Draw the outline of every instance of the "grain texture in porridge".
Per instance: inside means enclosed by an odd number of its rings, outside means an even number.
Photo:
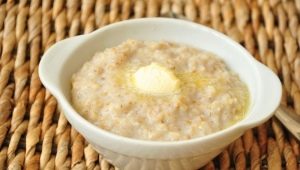
[[[206,135],[225,128],[242,119],[247,108],[249,97],[247,87],[239,78],[236,74],[231,71],[222,60],[210,53],[202,51],[180,44],[165,42],[156,42],[132,40],[128,40],[115,47],[110,48],[96,54],[90,61],[86,62],[78,72],[73,75],[72,80],[72,101],[75,108],[82,116],[102,129],[124,136],[137,139],[166,141],[185,140]],[[145,94],[136,89],[132,80],[132,76],[135,71],[152,63],[157,63],[162,66],[173,72],[180,82],[179,90],[172,94],[164,95],[153,95]]]

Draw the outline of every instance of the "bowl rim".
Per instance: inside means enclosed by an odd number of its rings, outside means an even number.
[[[263,122],[272,116],[272,114],[270,114],[262,120],[257,121],[251,124],[247,124],[247,118],[249,118],[251,114],[248,111],[246,116],[241,120],[237,122],[231,126],[213,133],[204,136],[192,138],[187,140],[171,141],[158,141],[146,140],[131,138],[119,135],[105,130],[98,127],[81,116],[75,109],[71,104],[67,98],[56,88],[52,85],[48,83],[43,72],[43,65],[45,65],[45,57],[42,57],[39,67],[40,78],[42,82],[57,100],[65,114],[69,122],[71,123],[70,119],[72,119],[78,123],[79,122],[90,132],[99,136],[107,137],[112,140],[118,140],[136,145],[143,146],[150,146],[173,147],[193,144],[201,142],[207,142],[219,137],[228,135],[231,132],[236,131],[243,132],[248,129],[253,127]],[[90,39],[89,38],[97,34],[101,34],[107,30],[112,29],[116,27],[121,27],[128,24],[138,23],[143,24],[143,22],[173,22],[177,24],[183,24],[187,27],[197,27],[199,31],[203,30],[211,33],[220,38],[224,43],[228,43],[232,46],[236,46],[236,50],[240,50],[247,59],[253,70],[254,76],[257,80],[257,85],[260,86],[261,82],[260,76],[257,66],[258,62],[254,58],[246,49],[236,42],[224,34],[203,25],[189,21],[176,19],[164,18],[141,18],[139,19],[133,19],[122,21],[105,26],[88,34],[78,36],[69,38],[56,43],[56,45],[61,44],[67,41],[74,40],[78,38],[85,40],[80,43],[82,44]],[[55,44],[54,46],[50,47],[44,55],[54,49]]]

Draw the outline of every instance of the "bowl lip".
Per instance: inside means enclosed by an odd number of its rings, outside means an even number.
[[[146,140],[131,138],[119,135],[105,130],[98,127],[81,116],[61,92],[50,84],[49,84],[45,77],[40,74],[40,78],[42,82],[56,98],[60,104],[68,120],[71,124],[80,122],[85,129],[93,134],[96,134],[96,136],[101,136],[106,137],[110,139],[130,143],[137,146],[148,146],[175,147],[177,146],[194,144],[196,143],[209,141],[216,138],[220,137],[225,136],[231,132],[236,131],[240,131],[242,132],[254,126],[255,125],[246,125],[243,123],[251,114],[248,113],[243,119],[231,126],[213,133],[207,135],[186,140],[172,141],[156,141]],[[257,86],[260,87],[261,83],[260,75],[258,70],[256,61],[253,57],[246,49],[236,42],[224,34],[203,25],[189,21],[176,19],[166,18],[142,18],[138,19],[133,19],[122,21],[105,26],[88,34],[84,35],[76,36],[85,40],[80,42],[79,46],[88,41],[90,36],[91,37],[95,35],[103,33],[107,30],[112,29],[116,27],[121,27],[128,24],[142,24],[146,22],[164,22],[164,24],[182,24],[188,27],[192,27],[196,28],[200,31],[208,32],[220,38],[220,40],[233,46],[243,54],[251,66],[251,68],[257,79]],[[58,43],[62,43],[69,39],[65,39]],[[52,50],[53,45],[44,55],[48,52]],[[38,69],[42,70],[42,63]],[[256,123],[262,123],[263,119]],[[44,57],[42,57],[41,64],[43,61]],[[267,117],[267,118],[271,117],[271,114]],[[74,127],[77,128],[76,124]],[[71,55],[67,56],[70,57]]]

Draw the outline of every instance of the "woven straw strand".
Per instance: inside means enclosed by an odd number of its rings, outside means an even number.
[[[46,102],[45,106],[44,107],[43,115],[42,128],[42,138],[44,135],[51,126],[55,111],[56,111],[56,107],[57,103],[55,99],[53,98],[55,97],[50,97]]]
[[[16,151],[22,135],[24,135],[27,129],[28,123],[28,121],[23,121],[22,124],[20,124],[11,137],[11,142],[9,144],[7,152],[7,157],[8,161],[6,161],[10,164],[12,162],[16,155],[15,154]]]
[[[7,15],[5,19],[4,26],[3,40],[1,62],[2,66],[8,64],[12,57],[11,53],[15,46],[16,42],[15,28],[16,26],[16,13],[17,7],[15,6],[11,9],[9,10]]]
[[[261,165],[260,160],[260,152],[259,147],[256,141],[254,141],[250,151],[250,157],[251,167],[249,167],[253,170],[259,170]]]
[[[58,140],[57,149],[55,160],[55,167],[58,168],[65,168],[69,167],[70,169],[71,162],[69,157],[68,159],[69,146],[69,142],[70,128],[67,128],[59,138]]]
[[[277,170],[281,170],[281,162],[280,153],[275,141],[273,141],[275,140],[271,138],[269,139],[268,140],[268,169]]]
[[[82,168],[86,169],[86,165],[83,159],[84,154],[83,150],[84,152],[84,138],[79,134],[77,134],[75,139],[74,141],[71,149],[72,153],[71,167],[77,169],[78,167],[78,169]]]
[[[96,169],[94,170],[100,169],[100,167],[97,163],[99,157],[97,152],[93,149],[91,145],[87,145],[84,150],[84,155],[86,160],[86,164],[87,170],[92,170]]]
[[[228,152],[228,150],[223,151],[220,155],[219,158],[220,169],[223,170],[228,170],[230,167],[230,156]]]
[[[123,0],[122,3],[122,13],[121,20],[124,20],[129,19],[131,12],[131,0]]]
[[[51,158],[52,147],[53,139],[55,134],[55,130],[56,126],[54,125],[52,125],[46,132],[43,138],[42,151],[40,161],[40,169],[44,169],[47,165],[47,164]]]
[[[284,148],[283,152],[284,156],[285,159],[287,163],[286,164],[286,169],[289,170],[293,170],[297,169],[296,157],[295,156],[291,148],[290,144],[286,142]]]
[[[2,148],[2,150],[0,152],[0,168],[3,169],[5,169],[3,168],[8,166],[6,166],[7,152],[7,147],[6,147]]]
[[[8,170],[22,169],[23,167],[23,165],[25,157],[25,152],[23,151],[21,152],[19,152],[16,156],[11,162],[8,167]]]
[[[285,143],[284,134],[284,133],[280,124],[276,119],[272,119],[272,126],[275,136],[277,143],[277,144],[279,148],[280,153],[282,153],[284,148]]]
[[[12,132],[14,132],[17,128],[22,122],[24,119],[25,113],[26,115],[26,110],[28,102],[28,93],[29,89],[27,86],[23,91],[20,98],[19,99],[12,113],[11,127],[10,130]]]
[[[0,98],[0,114],[1,112],[0,118],[0,122],[1,126],[0,127],[2,133],[3,131],[3,135],[0,136],[0,141],[1,141],[0,145],[2,145],[3,142],[5,137],[4,135],[6,134],[10,125],[10,119],[9,119],[12,108],[12,100],[11,100],[13,88],[13,83],[6,88],[4,92]]]
[[[9,129],[10,123],[11,123],[9,119],[8,121],[0,126],[0,146],[2,146],[5,140],[6,135]]]

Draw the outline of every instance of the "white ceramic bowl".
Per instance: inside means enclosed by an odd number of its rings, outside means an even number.
[[[222,149],[242,135],[245,130],[256,126],[262,123],[272,116],[272,112],[276,109],[279,104],[281,96],[281,85],[279,80],[275,74],[269,69],[255,60],[243,47],[226,36],[207,27],[187,21],[173,19],[155,18],[149,18],[147,19],[138,19],[119,22],[102,28],[92,33],[66,39],[55,44],[44,54],[40,63],[39,70],[40,79],[45,86],[57,99],[66,117],[73,127],[85,137],[88,142],[108,160],[118,167],[129,170],[138,169],[195,169],[204,165],[222,151]],[[247,85],[250,91],[251,96],[249,109],[245,118],[241,121],[228,128],[206,136],[184,141],[168,142],[146,141],[132,139],[116,135],[101,129],[81,117],[72,106],[70,98],[71,76],[87,61],[97,52],[109,47],[113,47],[128,39],[151,40],[164,40],[186,44],[201,49],[213,52],[223,59],[228,64],[230,68],[236,72]]]

